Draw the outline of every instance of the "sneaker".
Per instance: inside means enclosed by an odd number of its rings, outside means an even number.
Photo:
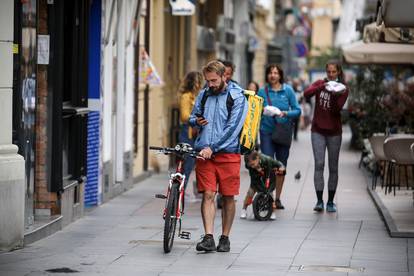
[[[205,234],[201,242],[197,243],[196,248],[197,251],[204,251],[209,252],[216,251],[215,241],[214,240],[213,235],[209,234]]]
[[[242,219],[246,219],[247,217],[247,210],[246,209],[242,209],[241,211],[240,218]]]
[[[276,209],[285,209],[285,208],[281,202],[280,199],[276,199],[275,203],[276,207]]]
[[[335,212],[337,211],[336,204],[332,202],[327,202],[326,209],[327,212]]]
[[[270,220],[276,220],[276,213],[274,212],[273,211],[271,217],[270,215]]]
[[[324,209],[324,205],[323,201],[318,201],[314,208],[312,209],[317,212],[322,212]]]
[[[217,247],[217,252],[229,252],[230,250],[230,242],[228,237],[223,235],[221,235],[219,241],[219,243]]]

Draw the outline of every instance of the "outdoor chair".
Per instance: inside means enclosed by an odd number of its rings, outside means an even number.
[[[408,134],[399,134],[388,137],[384,142],[384,153],[388,160],[390,160],[388,167],[390,178],[386,183],[386,192],[390,193],[392,189],[394,193],[394,196],[397,185],[400,189],[400,182],[401,178],[400,171],[400,167],[403,166],[404,168],[407,189],[409,188],[408,173],[408,167],[412,167],[411,168],[413,176],[414,170],[414,160],[411,154],[411,147],[414,142],[414,135]],[[397,170],[398,172],[398,183],[396,182],[397,176]]]
[[[372,178],[372,189],[376,189],[377,179],[380,174],[380,166],[383,161],[384,165],[385,169],[387,165],[387,159],[385,155],[383,145],[384,147],[384,142],[387,137],[385,134],[375,134],[368,139],[372,149],[374,156],[374,164]],[[387,171],[384,171],[384,175],[382,179],[382,183],[381,186],[382,188],[384,184],[385,172]]]

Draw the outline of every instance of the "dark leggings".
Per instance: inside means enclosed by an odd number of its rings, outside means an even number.
[[[311,137],[313,151],[314,157],[315,168],[314,175],[314,185],[316,191],[323,191],[324,187],[324,176],[325,154],[325,150],[328,150],[329,175],[328,182],[328,191],[336,191],[337,186],[338,182],[338,167],[339,155],[341,144],[342,136],[325,136],[320,134],[316,132],[312,132]]]

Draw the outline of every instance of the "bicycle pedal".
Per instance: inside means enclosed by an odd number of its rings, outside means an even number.
[[[164,199],[168,198],[164,195],[162,194],[157,194],[156,193],[155,198]]]
[[[181,232],[179,236],[181,239],[189,239],[191,238],[191,234],[190,232],[182,231]]]

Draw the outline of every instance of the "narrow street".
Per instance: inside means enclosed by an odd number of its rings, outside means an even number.
[[[200,203],[188,203],[182,226],[193,234],[190,240],[176,239],[171,254],[164,254],[162,247],[162,232],[163,222],[161,212],[165,201],[154,198],[154,194],[163,192],[167,184],[167,176],[165,172],[151,177],[136,185],[129,191],[90,211],[82,218],[57,233],[16,251],[0,254],[0,275],[8,276],[27,275],[63,275],[58,271],[81,275],[280,275],[348,275],[401,276],[414,275],[414,239],[390,238],[375,206],[366,189],[367,180],[363,171],[358,169],[359,153],[349,150],[350,132],[345,128],[341,154],[338,193],[336,198],[338,212],[334,214],[323,213],[317,214],[312,211],[315,201],[313,182],[313,163],[309,132],[299,132],[299,140],[293,143],[288,165],[288,172],[282,197],[286,209],[279,211],[277,221],[259,222],[254,220],[249,208],[250,219],[244,220],[239,219],[241,203],[249,184],[249,178],[246,170],[242,168],[241,194],[237,199],[237,211],[230,238],[232,252],[203,254],[195,252],[195,246],[203,232],[202,222],[199,209]],[[215,239],[220,235],[220,213],[217,213]],[[294,174],[300,170],[302,176],[299,181],[294,181]]]

